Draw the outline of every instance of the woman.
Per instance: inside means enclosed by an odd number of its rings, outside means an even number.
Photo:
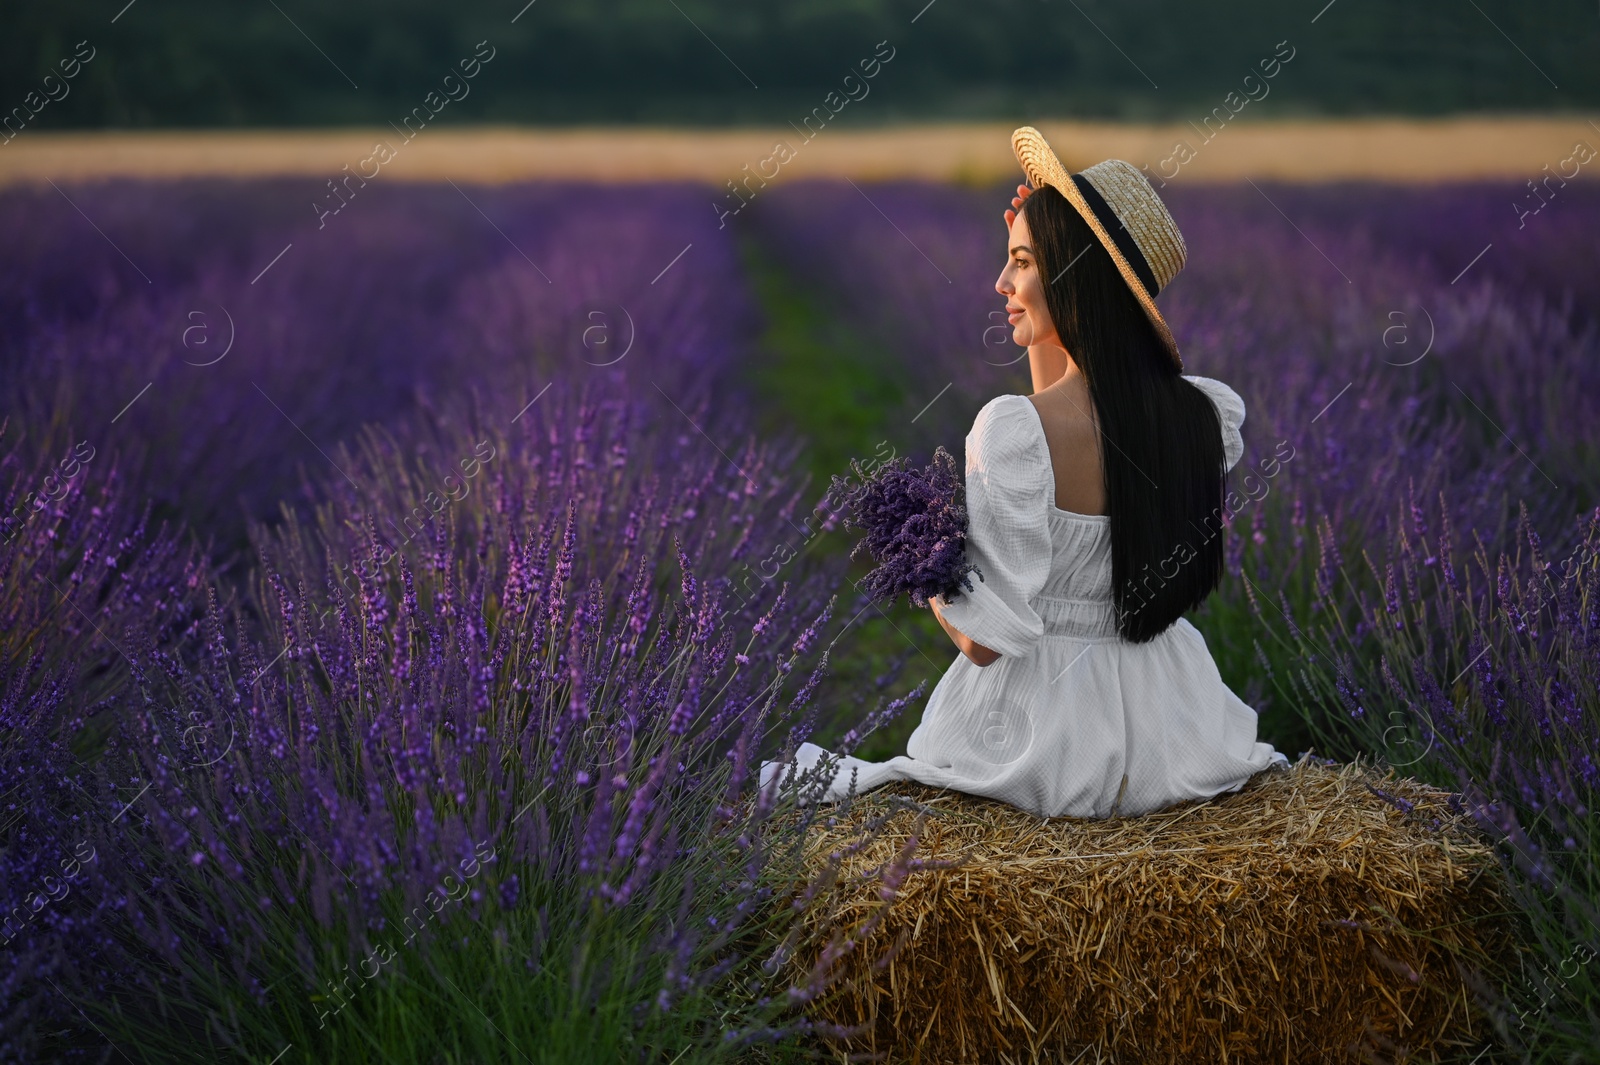
[[[1029,181],[1006,212],[1008,260],[994,287],[1005,299],[1014,342],[1027,349],[1034,394],[997,396],[980,410],[966,439],[967,553],[983,578],[948,601],[934,596],[931,608],[961,654],[936,686],[905,755],[877,764],[845,755],[822,798],[832,800],[902,778],[999,799],[1046,817],[1135,815],[1236,789],[1262,769],[1288,764],[1284,755],[1256,739],[1256,714],[1223,683],[1200,633],[1180,615],[1202,603],[1221,579],[1224,476],[1242,457],[1243,401],[1230,387],[1211,379],[1184,375],[1176,345],[1153,300],[1182,267],[1186,254],[1179,230],[1142,173],[1117,159],[1068,175],[1036,129],[1022,127],[1012,143]],[[803,772],[829,753],[805,742],[791,763]],[[770,762],[761,769],[764,786],[784,764]]]

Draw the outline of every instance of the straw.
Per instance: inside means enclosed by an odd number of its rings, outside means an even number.
[[[1306,754],[1297,764],[1260,772],[1238,792],[1137,817],[1042,819],[1004,803],[910,782],[871,791],[809,831],[805,863],[814,874],[835,850],[845,852],[830,898],[805,910],[805,932],[786,969],[797,983],[815,966],[831,931],[861,938],[843,957],[836,987],[810,1005],[813,1020],[867,1027],[855,1040],[832,1040],[828,1050],[888,1052],[887,1061],[962,1063],[1113,1060],[1124,1063],[1345,1061],[1360,1046],[1399,1045],[1416,1054],[1475,1044],[1489,1028],[1471,1003],[1457,962],[1484,970],[1510,955],[1515,941],[1499,860],[1468,815],[1451,808],[1450,793],[1370,766],[1326,764]],[[885,866],[908,844],[916,818],[923,818],[914,857],[958,866],[910,871],[886,912],[880,896]],[[873,819],[885,819],[865,847],[849,852]],[[902,947],[876,971],[873,965],[903,935]],[[1413,803],[1408,813],[1370,789]]]

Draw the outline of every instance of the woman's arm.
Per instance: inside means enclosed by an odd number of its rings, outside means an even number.
[[[979,667],[988,666],[1001,657],[1000,653],[975,642],[958,630],[945,619],[936,598],[930,598],[929,602],[940,624],[955,644],[960,652]]]

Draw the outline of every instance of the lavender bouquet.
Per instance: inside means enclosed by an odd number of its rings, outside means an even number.
[[[846,528],[865,530],[849,556],[856,559],[864,549],[877,564],[859,584],[875,602],[893,602],[904,593],[918,606],[927,606],[929,597],[937,594],[949,601],[973,587],[966,574],[979,568],[966,558],[967,515],[963,476],[953,456],[940,445],[926,468],[912,469],[908,458],[889,459],[867,472],[852,458],[851,467],[860,480],[856,485],[840,474],[833,477],[828,497],[838,499]]]

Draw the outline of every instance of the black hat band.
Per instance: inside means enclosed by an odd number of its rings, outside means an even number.
[[[1111,237],[1152,299],[1158,294],[1160,286],[1143,253],[1134,239],[1103,197],[1082,174],[1072,174],[1071,178],[1094,214]]]

